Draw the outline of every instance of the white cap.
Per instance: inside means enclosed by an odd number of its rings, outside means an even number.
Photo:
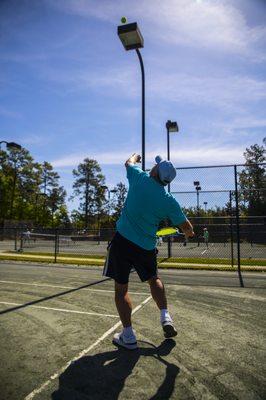
[[[155,159],[155,161],[158,165],[158,171],[159,177],[163,184],[167,185],[168,184],[176,177],[176,170],[171,161],[165,160],[164,161],[160,155],[157,155]]]

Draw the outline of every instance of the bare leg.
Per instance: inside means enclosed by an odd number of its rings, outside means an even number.
[[[152,296],[157,305],[160,310],[165,309],[167,309],[167,300],[166,298],[164,286],[162,282],[159,277],[156,277],[149,279],[148,282],[149,283]]]
[[[161,314],[161,322],[163,329],[165,338],[169,338],[173,337],[177,335],[177,332],[173,324],[172,318],[171,317],[167,309],[167,301],[164,286],[160,278],[156,277],[155,278],[151,278],[148,282],[149,283],[152,296],[157,305],[160,310]]]
[[[115,283],[115,301],[118,312],[122,323],[124,328],[126,328],[131,326],[131,320],[132,306],[130,298],[128,292],[128,284],[120,284],[116,282]]]

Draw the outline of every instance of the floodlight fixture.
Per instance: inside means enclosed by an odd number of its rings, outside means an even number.
[[[142,48],[144,47],[144,40],[139,28],[136,22],[132,23],[131,23],[118,26],[117,32],[120,39],[126,51],[131,50]]]
[[[178,132],[179,130],[177,122],[168,120],[166,123],[166,127],[168,132]]]

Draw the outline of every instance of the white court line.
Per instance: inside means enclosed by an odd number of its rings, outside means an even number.
[[[47,381],[43,383],[40,387],[35,389],[28,395],[23,399],[25,400],[29,400],[33,399],[36,395],[42,392],[50,383],[51,382],[57,378],[74,362],[85,356],[88,353],[101,342],[107,337],[115,331],[121,324],[121,322],[119,321],[107,331],[89,347],[81,352],[75,357],[71,360],[66,363],[61,369],[52,375],[50,377]],[[142,303],[135,308],[133,309],[132,314],[136,313],[140,308],[142,308],[145,304],[151,300],[152,296],[147,297]]]
[[[41,287],[61,288],[64,289],[78,289],[78,287],[65,286],[57,285],[44,284],[28,283],[24,282],[10,281],[0,280],[0,283],[15,284],[32,286]],[[114,293],[114,290],[97,289],[91,288],[93,289],[87,288],[83,288],[80,290],[85,290],[99,292],[107,292]],[[129,290],[129,294],[134,295],[149,295],[149,293],[143,292],[130,292]]]
[[[87,312],[75,310],[70,310],[58,308],[56,308],[41,306],[27,305],[27,307],[40,309],[51,310],[62,312],[70,313],[83,314],[89,315],[100,316],[113,317],[118,318],[118,315],[106,314],[97,313],[91,312]],[[7,305],[22,306],[24,303],[3,302],[1,300],[0,303],[1,304]]]

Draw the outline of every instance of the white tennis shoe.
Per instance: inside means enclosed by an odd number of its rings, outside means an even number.
[[[113,339],[113,344],[123,347],[130,350],[134,350],[138,349],[138,346],[136,337],[134,334],[129,337],[125,336],[122,331],[119,333],[115,333]]]
[[[173,322],[171,318],[168,318],[161,322],[161,323],[164,333],[165,338],[171,338],[176,336],[177,334],[177,332],[174,326]]]

